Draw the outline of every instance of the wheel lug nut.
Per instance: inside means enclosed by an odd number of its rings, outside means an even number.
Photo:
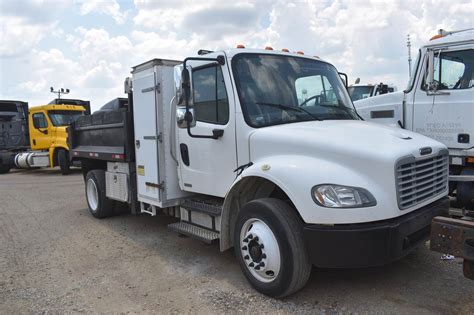
[[[262,244],[260,244],[260,248],[263,249],[264,247],[264,245]]]
[[[250,259],[249,258],[249,255],[245,255],[244,258],[246,260]]]
[[[253,236],[251,233],[250,236],[249,234],[247,238],[251,240],[252,238],[253,240]]]
[[[242,241],[245,243],[248,243],[249,242],[248,238],[246,238]]]
[[[261,267],[265,267],[265,263],[264,262],[260,262],[259,266]]]
[[[247,246],[244,246],[243,245],[242,250],[247,250],[248,249]]]
[[[254,267],[254,263],[252,261],[249,265],[249,267]]]
[[[258,242],[259,239],[257,235],[254,239],[254,240]]]
[[[262,256],[260,256],[264,259],[268,257],[267,256],[266,254],[262,254]]]
[[[258,265],[253,269],[258,270],[260,270],[260,266]]]

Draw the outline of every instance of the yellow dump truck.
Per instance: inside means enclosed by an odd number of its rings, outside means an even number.
[[[74,100],[56,99],[49,104],[30,108],[28,120],[31,151],[22,152],[17,154],[14,158],[15,167],[22,168],[51,167],[59,166],[62,174],[67,174],[70,172],[69,149],[67,142],[67,127],[76,119],[80,116],[90,113],[90,105],[88,101]]]

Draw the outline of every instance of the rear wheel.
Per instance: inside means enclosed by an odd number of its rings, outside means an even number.
[[[60,167],[61,172],[63,175],[67,175],[70,174],[70,164],[68,151],[67,151],[63,149],[59,149],[58,154],[58,163]]]
[[[238,216],[234,236],[234,250],[244,275],[256,290],[266,295],[280,298],[291,294],[302,288],[310,277],[311,266],[308,254],[306,250],[302,230],[302,223],[292,207],[279,199],[266,198],[252,201],[244,205]]]
[[[85,181],[85,187],[86,197],[90,213],[97,218],[103,218],[111,216],[113,214],[115,202],[113,200],[106,198],[105,187],[105,172],[102,170],[92,170],[87,173]]]
[[[0,165],[0,174],[4,174],[9,172],[11,168],[9,165]]]

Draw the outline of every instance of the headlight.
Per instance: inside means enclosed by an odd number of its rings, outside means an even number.
[[[376,205],[376,201],[372,194],[365,189],[356,187],[342,186],[330,184],[324,184],[322,185],[318,185],[312,188],[312,198],[320,206],[332,208],[353,208],[374,206]]]

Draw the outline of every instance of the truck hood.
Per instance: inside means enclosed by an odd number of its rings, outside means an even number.
[[[405,92],[401,91],[396,91],[396,92],[384,94],[355,101],[353,103],[359,113],[367,108],[374,108],[374,106],[381,106],[397,104],[401,105],[404,99]]]
[[[369,122],[352,120],[329,120],[327,121],[317,121],[286,124],[258,129],[250,135],[250,160],[253,161],[268,156],[281,154],[285,155],[294,154],[309,156],[334,162],[339,162],[346,166],[356,162],[371,166],[382,165],[390,165],[392,172],[395,162],[400,158],[409,155],[420,157],[420,149],[428,146],[433,148],[433,154],[446,147],[440,143],[417,133]]]

